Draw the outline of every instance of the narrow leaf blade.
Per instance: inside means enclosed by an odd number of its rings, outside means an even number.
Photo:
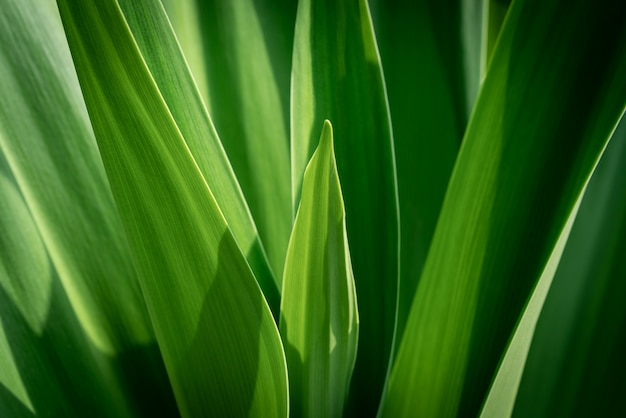
[[[325,119],[332,120],[336,139],[335,148],[339,175],[343,189],[348,237],[352,252],[353,269],[359,303],[368,307],[360,312],[359,348],[351,389],[350,413],[367,417],[376,413],[391,358],[395,328],[398,285],[398,211],[393,144],[384,82],[367,3],[363,0],[340,2],[325,0],[304,0],[299,3],[295,33],[292,81],[291,124],[292,178],[294,206],[298,204],[304,168],[317,143],[319,127]]]
[[[4,1],[0,15],[0,203],[0,416],[54,416],[81,417],[89,410],[108,416],[130,417],[135,415],[176,414],[176,407],[143,300],[126,237],[102,166],[56,6],[53,2],[21,1]]]
[[[398,304],[397,338],[401,338],[434,231],[459,147],[477,94],[480,81],[479,69],[481,62],[482,0],[426,1],[413,1],[381,0],[371,2],[375,28],[388,90],[397,165],[398,190],[401,228],[400,286]]]
[[[302,198],[296,217],[287,255],[283,285],[283,297],[281,307],[280,329],[286,349],[290,383],[291,411],[294,416],[333,417],[342,415],[356,356],[358,335],[358,311],[345,223],[345,213],[333,148],[332,126],[326,121],[321,135],[320,142],[304,174]]]
[[[126,22],[164,102],[203,176],[210,188],[240,247],[246,256],[264,293],[273,311],[278,312],[279,296],[279,279],[272,273],[262,244],[259,239],[255,225],[232,168],[190,73],[160,1],[152,0],[139,3],[129,0],[120,0],[119,5]]]
[[[102,166],[71,61],[57,13],[51,6],[34,13],[31,3],[10,2],[3,7],[0,52],[0,92],[0,149],[3,155],[5,173],[13,180],[40,234],[54,267],[83,326],[96,346],[111,354],[128,342],[148,342],[153,338],[124,233]]]
[[[544,267],[575,202],[624,107],[626,95],[626,83],[622,75],[626,70],[625,38],[624,9],[607,3],[583,1],[575,5],[524,0],[512,3],[456,164],[392,374],[384,410],[386,416],[406,416],[418,413],[430,416],[476,415],[479,410],[501,355],[530,292]],[[567,8],[569,17],[564,19],[561,14]],[[406,396],[408,387],[415,396]]]
[[[570,235],[572,225],[578,212],[583,193],[579,198],[563,229],[540,277],[523,311],[510,341],[505,351],[480,414],[481,418],[511,417],[518,389],[537,322],[543,307],[567,241]]]
[[[625,332],[626,316],[623,301],[626,266],[622,255],[626,246],[626,177],[622,174],[626,163],[626,120],[623,116],[590,181],[560,265],[538,322],[516,401],[513,416],[620,416],[626,412],[625,398],[626,390],[623,380],[626,364],[622,353],[626,348]]]
[[[183,38],[181,43],[189,59],[202,61],[202,67],[193,76],[208,86],[205,98],[225,149],[231,162],[258,228],[260,237],[267,252],[279,289],[292,220],[290,197],[288,105],[289,97],[289,76],[293,27],[295,19],[295,2],[291,0],[273,1],[261,0],[212,0],[208,1],[187,0],[166,3],[173,14],[179,9],[194,8],[198,14],[191,20],[173,20],[176,32],[188,33],[195,19],[199,24],[200,52],[193,39]]]

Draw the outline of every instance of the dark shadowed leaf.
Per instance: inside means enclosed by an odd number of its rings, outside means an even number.
[[[0,417],[150,416],[160,411],[173,416],[177,413],[171,390],[153,334],[124,232],[104,172],[55,3],[21,0],[4,2],[0,16],[0,184]]]
[[[626,411],[626,388],[623,377],[626,369],[623,353],[626,349],[626,312],[623,301],[626,290],[626,266],[623,255],[626,245],[626,177],[624,171],[626,160],[626,119],[622,118],[589,184],[561,262],[537,325],[537,329],[530,350],[513,415],[517,417],[622,416]]]
[[[544,268],[571,211],[626,102],[626,27],[622,23],[626,17],[626,10],[610,1],[550,2],[520,0],[511,6],[459,154],[391,377],[384,408],[385,416],[440,416],[477,415],[502,354],[524,305]]]

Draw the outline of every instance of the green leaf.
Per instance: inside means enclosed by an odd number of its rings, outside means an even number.
[[[432,238],[452,169],[477,92],[480,80],[479,72],[481,52],[480,38],[482,29],[482,1],[464,0],[447,1],[412,1],[381,0],[373,3],[373,18],[388,90],[396,156],[401,230],[401,254],[397,338],[401,337]]]
[[[47,251],[33,219],[13,177],[12,178],[4,155],[0,153],[0,194],[3,198],[0,202],[0,247],[0,288],[16,307],[30,329],[36,332],[41,332],[48,312],[51,293],[51,269]],[[0,320],[0,364],[3,371],[0,375],[0,383],[25,407],[34,414],[34,408],[20,374],[6,334]],[[6,307],[0,310],[1,317],[6,317]],[[1,412],[7,413],[6,407],[0,407]]]
[[[216,199],[239,245],[246,256],[264,293],[273,311],[278,313],[279,297],[279,280],[273,276],[250,213],[236,178],[190,73],[162,6],[158,0],[144,1],[139,7],[134,1],[122,0],[119,5],[134,39],[164,102],[164,111],[170,113],[187,146]]]
[[[626,119],[623,116],[590,181],[561,262],[537,325],[537,329],[530,350],[513,415],[517,417],[530,416],[623,416],[626,410],[624,402],[626,390],[623,379],[626,368],[623,353],[626,348],[625,331],[626,315],[623,300],[626,271],[623,255],[626,244],[626,177],[622,174],[626,163]]]
[[[3,155],[5,175],[23,197],[21,215],[33,220],[24,222],[25,228],[36,228],[54,269],[58,271],[71,303],[87,333],[98,348],[111,355],[128,342],[146,343],[153,338],[121,223],[117,214],[97,150],[71,62],[57,12],[50,5],[34,13],[34,4],[11,1],[5,5],[1,16],[0,47],[0,149]],[[29,321],[40,323],[45,318],[45,307],[33,302],[33,309],[44,309]],[[10,196],[6,203],[11,204],[18,202]],[[11,227],[20,228],[21,218]],[[23,268],[23,260],[14,262]],[[27,232],[28,236],[35,237],[35,232]],[[41,291],[50,285],[42,284]]]
[[[546,265],[525,307],[499,366],[480,414],[481,418],[487,418],[510,417],[513,409],[517,392],[537,322],[566,244],[584,192],[579,198],[561,233]]]
[[[392,373],[384,406],[385,416],[441,416],[476,415],[522,308],[545,266],[577,198],[624,107],[626,99],[626,83],[623,75],[626,71],[626,32],[624,11],[610,2],[546,2],[521,0],[513,3],[507,17],[458,158]],[[568,10],[568,19],[562,18],[562,10]]]
[[[119,6],[116,1],[102,1],[97,4],[68,0],[59,0],[59,7],[100,150],[115,199],[128,235],[148,309],[181,414],[187,416],[286,416],[288,404],[285,359],[277,328],[265,299],[220,210],[206,181],[169,109],[159,88],[164,88],[153,79]],[[155,36],[165,36],[158,26],[150,26],[157,20],[156,9],[143,2],[132,4],[147,26],[156,30]]]
[[[125,234],[106,179],[56,7],[53,3],[28,0],[4,2],[0,16],[0,183],[0,383],[0,416],[86,416],[113,416],[154,415],[158,411],[168,414],[176,408],[140,290]]]
[[[204,101],[208,105],[209,89],[206,76],[207,72],[205,64],[203,43],[202,22],[199,15],[199,5],[197,1],[193,0],[162,0],[161,2],[167,13],[170,22],[176,33],[176,37],[184,54],[187,63],[197,86],[198,90]]]
[[[223,0],[193,1],[189,0],[170,3],[168,9],[174,12],[183,7],[196,8],[197,14],[192,20],[174,21],[176,31],[188,32],[194,21],[198,22],[203,56],[197,57],[196,39],[183,38],[182,45],[188,58],[195,60],[203,59],[203,69],[198,67],[195,78],[208,86],[206,97],[211,114],[250,208],[273,269],[279,289],[292,220],[290,196],[289,157],[289,76],[293,28],[295,17],[295,0],[284,0],[280,2],[265,0]]]
[[[384,82],[366,0],[338,2],[327,0],[304,0],[299,3],[295,32],[291,106],[292,118],[292,180],[294,207],[299,201],[303,173],[317,143],[318,130],[325,119],[333,120],[336,140],[335,147],[339,177],[342,181],[348,237],[350,243],[357,294],[360,306],[368,307],[360,312],[359,350],[351,387],[350,411],[359,416],[375,415],[388,370],[394,336],[398,286],[398,210],[392,137]]]
[[[510,7],[511,0],[484,0],[485,14],[486,16],[484,26],[483,42],[485,67],[491,59],[497,39],[499,35],[509,7]]]
[[[286,259],[281,308],[280,329],[286,348],[289,377],[292,415],[302,417],[338,417],[342,414],[356,357],[358,334],[358,315],[354,283],[345,223],[345,213],[333,148],[333,136],[330,122],[325,121],[318,147],[305,171],[300,206],[297,213]]]

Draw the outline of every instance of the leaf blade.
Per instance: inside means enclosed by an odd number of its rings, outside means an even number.
[[[121,0],[119,6],[136,42],[171,116],[174,120],[204,178],[209,185],[237,241],[248,260],[274,312],[278,312],[279,296],[279,277],[273,274],[246,201],[209,115],[205,107],[179,47],[161,3],[155,0],[147,1],[138,8],[134,1]]]
[[[582,192],[559,237],[533,292],[530,296],[504,354],[480,413],[480,418],[511,416],[524,367],[537,322],[541,312],[568,239],[584,193]]]
[[[0,140],[0,332],[4,335],[0,344],[0,416],[83,416],[86,411],[97,411],[105,415],[125,417],[154,414],[156,410],[173,416],[176,408],[138,283],[126,237],[107,182],[80,90],[56,5],[28,0],[4,2],[0,19]],[[149,396],[159,398],[157,407]]]
[[[617,74],[624,71],[623,32],[620,25],[605,27],[600,22],[605,19],[623,20],[623,9],[592,6],[590,2],[577,3],[565,20],[561,18],[559,5],[543,8],[535,1],[518,1],[511,6],[456,164],[433,241],[392,376],[384,413],[395,416],[420,411],[427,415],[473,414],[477,412],[501,353],[527,296],[544,265],[577,197],[623,108],[626,87]],[[420,396],[401,398],[403,387],[413,387]],[[525,30],[532,21],[532,34]]]
[[[402,2],[391,0],[371,2],[376,33],[386,80],[392,121],[397,169],[401,238],[400,288],[399,292],[397,338],[401,338],[436,225],[446,189],[480,83],[481,48],[479,40],[482,28],[482,1],[457,0],[448,2],[431,1]]]
[[[395,330],[398,284],[398,208],[392,136],[384,83],[367,3],[363,1],[338,2],[309,0],[299,2],[295,33],[292,81],[291,123],[292,159],[292,197],[296,206],[299,199],[303,172],[317,141],[317,128],[326,118],[333,121],[336,140],[335,147],[339,176],[342,180],[348,236],[352,251],[352,260],[358,300],[361,305],[369,307],[360,314],[359,350],[351,387],[351,399],[347,414],[372,415],[376,411],[388,370]]]
[[[29,210],[53,264],[83,325],[96,345],[106,352],[113,353],[127,341],[146,342],[152,340],[151,331],[125,238],[99,158],[75,76],[68,65],[71,61],[56,12],[51,8],[44,13],[32,14],[32,5],[27,4],[22,7],[10,2],[3,17],[2,72],[1,88],[4,93],[0,104],[2,121],[0,143],[6,172],[12,177]],[[111,275],[122,278],[119,284],[114,284],[105,279]],[[69,140],[50,143],[49,136],[64,138],[65,133]],[[45,113],[56,107],[68,110],[64,112]],[[99,251],[102,257],[94,260],[91,255]],[[114,300],[122,300],[122,304],[115,307]],[[49,94],[41,96],[41,92],[47,90]],[[94,203],[87,201],[87,195]]]
[[[320,143],[304,173],[302,200],[296,217],[287,255],[283,285],[280,325],[281,334],[287,347],[287,360],[290,377],[291,413],[297,416],[341,416],[346,400],[357,351],[358,331],[358,311],[345,223],[345,215],[333,149],[332,127],[326,120],[321,134]]]
[[[261,240],[267,252],[279,290],[292,218],[290,200],[288,112],[290,52],[295,14],[294,1],[286,0],[279,4],[275,2],[242,0],[236,2],[219,0],[205,1],[193,1],[169,3],[169,9],[173,12],[188,2],[197,12],[196,19],[203,24],[197,28],[201,38],[200,55],[192,58],[203,62],[203,71],[193,76],[209,86],[205,99],[256,223]],[[189,32],[189,21],[174,21],[176,31]],[[181,44],[191,53],[199,47],[191,42]]]
[[[287,397],[285,361],[279,334],[266,301],[205,180],[143,59],[118,3],[113,1],[90,4],[78,1],[59,0],[59,7],[107,173],[131,246],[149,311],[181,414],[185,416],[222,415],[287,416]],[[134,3],[138,9],[146,5]]]
[[[621,394],[625,391],[620,377],[626,365],[619,354],[624,347],[623,332],[624,314],[620,298],[623,293],[624,262],[619,255],[625,244],[623,239],[626,211],[625,182],[622,174],[626,153],[626,120],[623,116],[590,181],[561,263],[538,323],[516,400],[513,416],[556,416],[597,414],[607,416],[620,416],[625,409]]]

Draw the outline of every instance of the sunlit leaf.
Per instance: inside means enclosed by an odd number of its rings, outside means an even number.
[[[166,2],[168,12],[176,16],[188,9],[195,9],[197,15],[173,20],[175,31],[183,34],[182,46],[191,62],[201,61],[194,74],[195,79],[208,86],[205,95],[211,114],[250,208],[269,258],[279,287],[292,220],[290,193],[289,160],[289,72],[291,64],[291,50],[296,2],[292,0],[271,1],[265,0],[185,0]],[[200,35],[187,37],[191,31]]]
[[[128,247],[100,160],[60,23],[57,12],[49,5],[35,12],[33,3],[10,1],[5,4],[1,15],[0,70],[0,148],[3,154],[3,177],[22,198],[16,199],[8,194],[6,204],[15,204],[21,199],[21,216],[33,219],[24,224],[26,228],[36,228],[53,265],[84,328],[98,348],[113,354],[125,341],[148,342],[152,337]],[[17,219],[12,227],[21,228]],[[42,290],[51,284],[41,283]],[[60,138],[53,142],[49,138]]]
[[[304,0],[299,3],[295,33],[292,84],[292,180],[294,204],[298,203],[304,169],[317,144],[319,129],[325,119],[333,120],[338,171],[341,180],[345,205],[347,229],[359,305],[367,307],[360,312],[359,350],[351,387],[350,411],[360,416],[372,415],[376,412],[390,361],[395,328],[398,284],[398,211],[392,137],[384,83],[367,3],[363,0],[340,2],[324,0]]]
[[[171,415],[175,405],[159,352],[156,346],[124,232],[104,173],[56,7],[52,2],[4,1],[0,15],[0,200],[0,416],[113,416],[154,415],[157,410]],[[160,399],[156,410],[152,398]]]
[[[280,329],[286,349],[290,388],[292,416],[311,417],[341,417],[348,392],[350,380],[356,357],[358,333],[358,317],[353,275],[347,238],[343,200],[334,156],[332,127],[327,120],[324,125],[319,144],[304,174],[302,196],[290,241],[285,268],[281,308]]]
[[[499,366],[480,414],[480,418],[488,418],[507,417],[511,416],[517,392],[538,318],[541,312],[571,230],[573,223],[578,211],[583,194],[581,194],[563,229],[540,277],[525,307]]]
[[[277,328],[265,299],[219,208],[206,179],[185,142],[184,131],[176,123],[170,108],[151,72],[164,69],[146,63],[116,1],[103,1],[96,4],[70,0],[59,0],[59,7],[87,106],[113,193],[129,239],[143,292],[180,412],[184,416],[286,416],[288,403],[285,359]],[[133,11],[149,26],[159,21],[158,8],[135,2]]]

